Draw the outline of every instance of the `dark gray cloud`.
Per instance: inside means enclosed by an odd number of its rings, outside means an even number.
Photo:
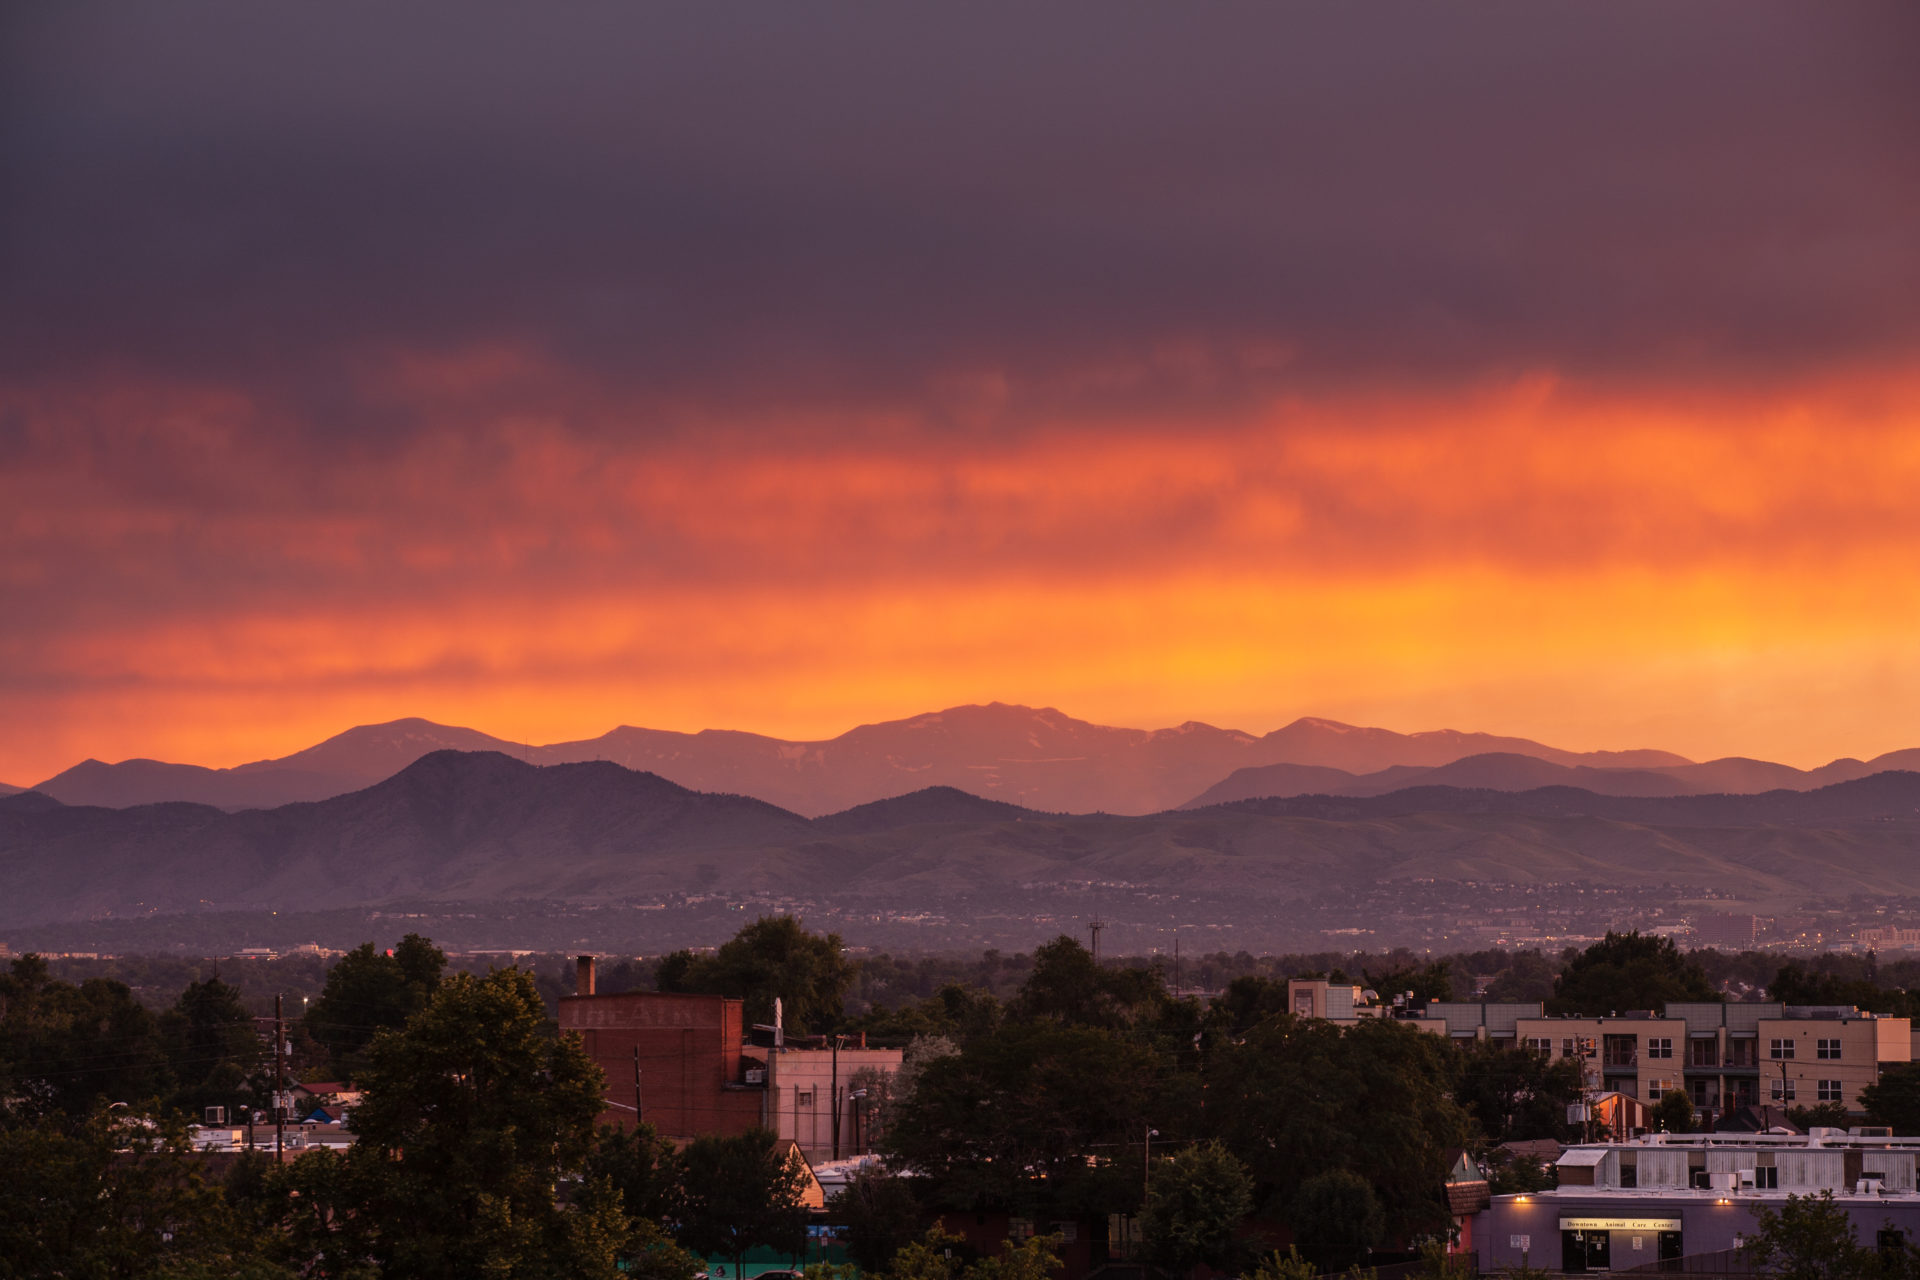
[[[158,371],[273,390],[310,422],[404,428],[406,408],[368,403],[350,373],[389,352],[515,342],[546,353],[580,378],[691,405],[910,402],[955,373],[1004,373],[1037,414],[1102,408],[1095,384],[1129,406],[1264,394],[1281,385],[1420,383],[1542,367],[1607,382],[1754,378],[1910,358],[1920,334],[1920,11],[1911,6],[1601,5],[1455,8],[1042,6],[729,8],[710,6],[173,6],[11,6],[0,67],[7,193],[0,215],[0,373],[55,381],[103,369]],[[1150,352],[1183,344],[1214,354],[1213,377],[1154,371],[1090,384],[1086,371],[1139,369]]]

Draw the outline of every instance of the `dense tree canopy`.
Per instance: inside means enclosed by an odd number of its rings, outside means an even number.
[[[679,1198],[674,1212],[679,1242],[695,1252],[726,1257],[734,1262],[737,1276],[746,1252],[762,1245],[795,1256],[804,1250],[807,1211],[801,1201],[803,1178],[796,1153],[763,1128],[735,1137],[696,1137],[678,1156]]]
[[[1598,1015],[1616,1011],[1661,1009],[1670,1001],[1717,1001],[1723,997],[1712,988],[1699,961],[1679,951],[1671,939],[1632,932],[1607,934],[1604,939],[1570,958],[1556,982],[1548,1013]]]
[[[1206,1125],[1248,1167],[1255,1181],[1257,1203],[1285,1215],[1305,1180],[1334,1169],[1345,1169],[1377,1190],[1392,1234],[1412,1235],[1444,1227],[1448,1216],[1441,1193],[1450,1150],[1467,1145],[1472,1120],[1453,1098],[1461,1063],[1457,1049],[1444,1038],[1389,1020],[1365,1020],[1351,1028],[1281,1014],[1253,1028],[1244,1039],[1212,1050],[1207,1072]]]
[[[1209,1142],[1185,1147],[1170,1160],[1154,1168],[1141,1220],[1147,1259],[1178,1277],[1203,1264],[1219,1272],[1232,1271],[1247,1251],[1238,1234],[1253,1205],[1253,1183],[1244,1165],[1219,1143]]]
[[[364,1061],[364,1051],[380,1031],[397,1028],[425,1006],[440,983],[445,964],[445,954],[420,935],[409,934],[389,953],[366,943],[346,954],[330,968],[324,990],[305,1015],[306,1032],[329,1053],[336,1070],[351,1076]]]
[[[196,1118],[206,1106],[250,1107],[259,1100],[257,1086],[270,1068],[270,1046],[263,1042],[254,1019],[242,1001],[238,990],[215,977],[190,983],[172,1008],[160,1017],[160,1031],[176,1085],[175,1101]]]
[[[845,957],[842,942],[838,934],[819,935],[807,932],[800,921],[790,916],[764,917],[744,927],[711,956],[698,956],[682,951],[664,958],[656,975],[660,990],[723,995],[743,999],[749,1023],[771,1023],[774,999],[781,999],[786,1028],[796,1032],[826,1032],[843,1018],[845,995],[857,967]]]
[[[1784,1004],[1805,1005],[1848,1005],[1892,1016],[1911,1016],[1920,1011],[1920,1005],[1907,991],[1884,988],[1864,976],[1855,977],[1816,970],[1798,961],[1788,961],[1768,985],[1768,995]]]
[[[375,1037],[361,1081],[367,1095],[353,1115],[359,1140],[343,1157],[321,1152],[300,1157],[286,1175],[307,1231],[293,1233],[329,1265],[343,1258],[368,1258],[392,1274],[426,1278],[502,1274],[558,1274],[612,1277],[626,1221],[612,1186],[602,1179],[571,1213],[555,1206],[555,1181],[586,1166],[604,1085],[600,1071],[573,1039],[546,1035],[544,1010],[529,974],[508,968],[481,979],[465,973],[446,980],[403,1028]]]
[[[833,1220],[844,1225],[849,1257],[869,1275],[888,1271],[897,1253],[921,1236],[928,1215],[923,1211],[906,1180],[876,1168],[859,1169],[829,1201],[826,1209]]]
[[[1477,1040],[1463,1047],[1457,1100],[1471,1114],[1488,1143],[1496,1144],[1512,1140],[1548,1138],[1564,1141],[1569,1135],[1565,1108],[1580,1099],[1582,1088],[1582,1060],[1549,1056],[1524,1047]]]
[[[47,1111],[80,1118],[103,1102],[135,1103],[164,1096],[172,1085],[156,1018],[136,1001],[126,984],[106,978],[89,978],[77,986],[53,979],[44,960],[34,954],[15,958],[0,982],[0,1107],[26,1118]]]
[[[1859,1095],[1860,1104],[1874,1123],[1890,1126],[1897,1136],[1920,1136],[1920,1063],[1882,1066],[1878,1081],[1861,1089]]]
[[[100,1112],[75,1125],[50,1118],[20,1126],[0,1126],[0,1192],[0,1280],[62,1276],[104,1280],[162,1277],[231,1277],[235,1280],[292,1280],[293,1274],[264,1256],[261,1239],[229,1207],[218,1185],[207,1182],[199,1160],[189,1154],[181,1131],[121,1112]]]
[[[1134,1155],[1131,1171],[1116,1179],[1113,1157],[1139,1152],[1160,1071],[1154,1054],[1116,1033],[1098,1028],[1022,1021],[967,1043],[958,1053],[925,1063],[912,1095],[896,1105],[884,1141],[890,1156],[925,1176],[940,1206],[955,1209],[1011,1207],[1030,1217],[1067,1217],[1084,1205],[1114,1205],[1098,1212],[1132,1210],[1139,1198],[1139,1155]],[[1090,1169],[1090,1152],[1109,1158]]]

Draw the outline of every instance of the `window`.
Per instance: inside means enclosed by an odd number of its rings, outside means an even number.
[[[1795,1057],[1795,1042],[1791,1039],[1773,1038],[1770,1042],[1770,1058],[1774,1060],[1789,1060]]]
[[[1840,1080],[1819,1080],[1817,1084],[1817,1099],[1821,1102],[1837,1102],[1842,1100],[1842,1085]]]
[[[1692,1066],[1717,1066],[1718,1046],[1716,1039],[1703,1037],[1689,1040],[1688,1064]]]
[[[1841,1056],[1841,1041],[1837,1039],[1824,1039],[1817,1040],[1817,1058],[1821,1060],[1839,1060]]]
[[[1651,1059],[1671,1059],[1673,1055],[1673,1043],[1671,1038],[1649,1038],[1647,1042],[1647,1056]]]
[[[1775,1080],[1771,1082],[1771,1096],[1774,1101],[1793,1101],[1796,1097],[1796,1081],[1791,1079],[1785,1080]]]
[[[1647,1098],[1652,1101],[1657,1101],[1663,1097],[1665,1093],[1678,1087],[1675,1081],[1667,1079],[1653,1079],[1648,1082],[1647,1091]]]
[[[1551,1056],[1554,1042],[1549,1038],[1528,1038],[1525,1043],[1527,1048],[1543,1056]]]
[[[1769,1166],[1754,1168],[1754,1186],[1758,1189],[1778,1189],[1778,1167]]]
[[[1562,1056],[1569,1058],[1576,1056],[1576,1041],[1572,1038],[1564,1038],[1562,1041]]]

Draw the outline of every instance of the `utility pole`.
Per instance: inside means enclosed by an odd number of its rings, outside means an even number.
[[[1178,998],[1182,985],[1181,959],[1179,939],[1176,932],[1174,939],[1174,996]]]
[[[1088,922],[1091,944],[1091,953],[1093,961],[1098,964],[1100,956],[1100,933],[1106,926],[1106,922],[1097,917]]]
[[[836,1161],[840,1158],[841,1100],[838,1087],[838,1055],[844,1036],[836,1035],[833,1040],[831,1063],[831,1087],[830,1114],[832,1127],[831,1158]]]
[[[640,1047],[636,1044],[633,1050],[633,1080],[635,1123],[637,1128],[642,1119],[642,1100],[641,1085],[642,1071],[640,1063]]]
[[[276,1164],[284,1163],[284,1129],[286,1093],[283,995],[276,994],[274,1047],[276,1084],[274,1097],[276,1132]]]

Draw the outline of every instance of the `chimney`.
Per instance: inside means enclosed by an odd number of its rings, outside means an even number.
[[[595,993],[594,959],[593,955],[582,955],[577,958],[576,979],[576,994],[582,996],[591,996]]]

